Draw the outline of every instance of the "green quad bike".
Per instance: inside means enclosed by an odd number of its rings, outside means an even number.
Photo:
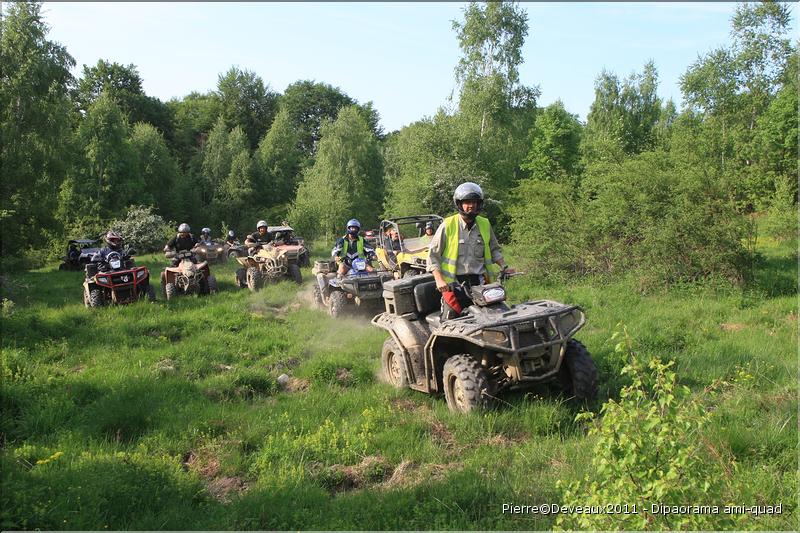
[[[463,413],[489,408],[499,393],[556,380],[568,395],[579,401],[596,399],[598,387],[597,369],[587,349],[573,337],[586,321],[580,307],[547,300],[531,301],[509,306],[505,302],[504,280],[509,276],[502,272],[500,282],[471,287],[472,304],[459,317],[442,321],[440,298],[432,273],[386,282],[383,293],[386,311],[374,317],[371,323],[389,333],[381,354],[383,378],[397,388],[409,388],[431,394],[443,393],[450,410]]]

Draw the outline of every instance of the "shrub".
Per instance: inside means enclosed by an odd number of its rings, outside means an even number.
[[[595,514],[560,514],[556,521],[556,527],[570,529],[616,530],[668,529],[675,530],[725,529],[736,524],[734,516],[721,513],[673,513],[651,512],[651,504],[672,506],[719,505],[731,501],[728,469],[736,466],[702,437],[702,431],[713,414],[701,401],[691,396],[688,388],[677,384],[672,362],[664,363],[655,357],[644,366],[632,349],[632,340],[624,328],[611,338],[622,338],[616,346],[617,353],[625,354],[630,360],[621,373],[631,378],[631,384],[622,389],[619,402],[610,399],[601,409],[602,420],[588,432],[595,437],[591,473],[581,481],[571,483],[564,489],[563,504],[569,506],[595,506],[602,509],[608,504],[628,505],[628,511],[636,505],[637,513],[617,514],[600,512]],[[593,413],[581,413],[576,417],[580,420],[593,419]]]
[[[167,222],[159,215],[155,213],[153,206],[131,206],[123,219],[116,220],[111,223],[111,228],[119,233],[124,237],[126,245],[133,247],[140,253],[153,252],[162,247],[168,236],[174,232],[173,223]]]
[[[618,274],[634,271],[644,285],[667,284],[723,277],[734,283],[742,282],[748,262],[746,250],[742,243],[746,230],[745,218],[738,214],[717,181],[692,168],[685,168],[671,159],[667,153],[647,152],[620,163],[600,162],[589,168],[579,190],[561,184],[531,179],[523,181],[515,191],[517,202],[511,208],[513,242],[527,250],[525,254],[534,273],[549,276],[558,271],[580,274]]]

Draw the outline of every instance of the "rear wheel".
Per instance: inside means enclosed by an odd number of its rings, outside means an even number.
[[[248,288],[252,291],[256,291],[261,287],[262,283],[261,274],[256,267],[249,267],[246,271],[246,284]]]
[[[289,275],[294,282],[298,285],[302,283],[302,275],[298,264],[293,263],[288,265],[288,271]]]
[[[235,260],[238,256],[238,254],[234,251],[230,251],[227,256],[229,260]]]
[[[167,283],[164,287],[164,292],[166,300],[168,301],[176,297],[177,291],[176,286],[172,283]]]
[[[214,275],[210,275],[207,280],[207,282],[208,290],[210,294],[214,294],[218,292],[218,288],[216,279]]]
[[[397,388],[404,388],[408,387],[408,381],[405,360],[397,343],[393,338],[389,338],[384,342],[381,356],[383,375],[386,382]]]
[[[485,369],[471,356],[463,354],[450,357],[445,363],[443,371],[443,377],[445,397],[449,409],[456,412],[467,413],[487,409],[491,405],[489,393],[489,382]]]
[[[328,310],[331,317],[336,318],[343,315],[345,311],[347,303],[346,295],[341,290],[336,290],[331,292],[328,303]]]
[[[584,345],[575,339],[570,339],[567,343],[564,357],[558,375],[559,382],[565,393],[575,399],[580,401],[596,399],[598,392],[598,374],[596,366]]]
[[[92,289],[89,293],[89,307],[95,308],[104,306],[104,299],[102,291],[99,289]]]

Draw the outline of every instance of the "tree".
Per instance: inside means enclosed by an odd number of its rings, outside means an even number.
[[[139,199],[144,205],[154,205],[158,211],[168,218],[174,218],[181,210],[182,199],[175,194],[176,186],[180,182],[179,169],[177,163],[170,153],[162,135],[153,125],[145,123],[137,123],[133,127],[130,137],[130,141],[137,164],[137,172],[145,184],[144,192]]]
[[[249,149],[254,149],[260,140],[269,128],[277,111],[278,93],[272,92],[259,76],[249,70],[240,70],[236,67],[231,67],[225,74],[221,74],[218,79],[217,92],[221,105],[221,114],[226,126],[230,130],[237,126],[241,127],[247,136]]]
[[[94,199],[103,215],[110,215],[116,210],[136,203],[138,199],[147,195],[145,181],[134,171],[135,157],[129,139],[129,126],[123,113],[111,96],[103,92],[89,108],[85,117],[78,128],[78,141],[85,158],[85,166],[82,173],[80,189],[84,190]]]
[[[509,108],[534,101],[539,90],[523,87],[519,82],[518,68],[522,61],[521,49],[528,31],[527,15],[515,2],[489,2],[482,6],[472,1],[464,10],[464,22],[453,21],[452,27],[456,31],[462,55],[456,68],[456,78],[461,86],[460,109],[470,109],[480,117],[480,137],[483,137],[493,120],[502,120],[502,116]]]
[[[256,194],[260,201],[269,206],[281,204],[291,201],[297,185],[303,154],[300,147],[300,133],[294,128],[287,110],[283,107],[278,113],[269,131],[259,145],[254,155],[254,163],[257,175]]]
[[[280,108],[285,111],[299,133],[299,145],[302,151],[309,157],[316,153],[317,145],[320,140],[322,123],[327,120],[334,121],[340,109],[347,106],[354,105],[355,101],[339,89],[330,85],[309,80],[300,80],[288,86],[280,99]]]
[[[720,145],[717,161],[731,194],[739,203],[741,209],[750,210],[762,207],[775,188],[774,183],[765,177],[758,163],[760,156],[757,129],[759,118],[769,107],[780,87],[793,50],[786,36],[789,30],[790,13],[788,5],[772,1],[755,4],[747,3],[739,5],[732,20],[732,42],[730,46],[717,49],[701,57],[689,67],[681,79],[681,87],[684,97],[691,110],[699,114],[702,121],[719,126],[707,128],[706,133],[720,139],[708,141]]]
[[[651,61],[646,63],[641,74],[635,72],[621,82],[614,73],[603,71],[598,77],[595,83],[595,99],[590,108],[588,116],[583,148],[586,162],[601,161],[613,161],[620,162],[626,155],[634,155],[652,149],[655,145],[655,129],[660,117],[661,103],[657,95],[658,76],[655,64]]]
[[[559,100],[546,108],[537,118],[532,133],[532,146],[522,167],[531,172],[531,178],[546,181],[554,181],[574,186],[578,184],[580,171],[580,142],[582,131],[582,127],[576,115],[570,114],[564,107],[562,102]]]
[[[53,216],[57,195],[72,156],[70,127],[71,117],[68,93],[74,81],[69,70],[75,63],[64,47],[46,39],[48,28],[41,16],[41,3],[6,3],[7,13],[0,16],[0,135],[0,160],[2,164],[2,178],[0,182],[0,218],[5,236],[26,235],[26,239],[10,238],[0,239],[0,256],[10,257],[27,242],[39,242],[56,227]]]
[[[215,124],[222,111],[221,104],[218,95],[212,92],[204,94],[193,92],[181,99],[172,99],[166,103],[173,117],[174,125],[174,145],[176,154],[184,171],[188,171],[194,161],[202,150],[208,134]]]
[[[100,59],[94,67],[83,65],[83,77],[79,80],[75,93],[75,100],[80,112],[85,115],[89,108],[97,99],[104,92],[115,100],[126,116],[128,123],[145,122],[151,124],[160,130],[171,141],[173,134],[171,110],[166,105],[156,98],[146,95],[142,87],[142,81],[136,66],[132,64],[124,65]]]
[[[329,236],[336,231],[342,231],[346,220],[355,217],[366,225],[376,222],[380,211],[380,200],[383,196],[383,164],[377,140],[360,111],[353,105],[340,110],[336,122],[324,124],[315,163],[305,172],[289,217],[304,234]]]

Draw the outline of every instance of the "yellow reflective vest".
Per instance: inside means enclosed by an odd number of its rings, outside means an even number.
[[[456,280],[456,274],[459,244],[459,214],[455,214],[445,219],[444,224],[445,227],[444,250],[442,254],[442,261],[441,270],[444,277],[448,282],[452,282]],[[489,244],[491,235],[491,226],[489,221],[486,217],[477,216],[476,221],[480,234],[484,244],[484,259],[487,276],[490,283],[496,279],[500,271],[499,266],[493,262]]]

